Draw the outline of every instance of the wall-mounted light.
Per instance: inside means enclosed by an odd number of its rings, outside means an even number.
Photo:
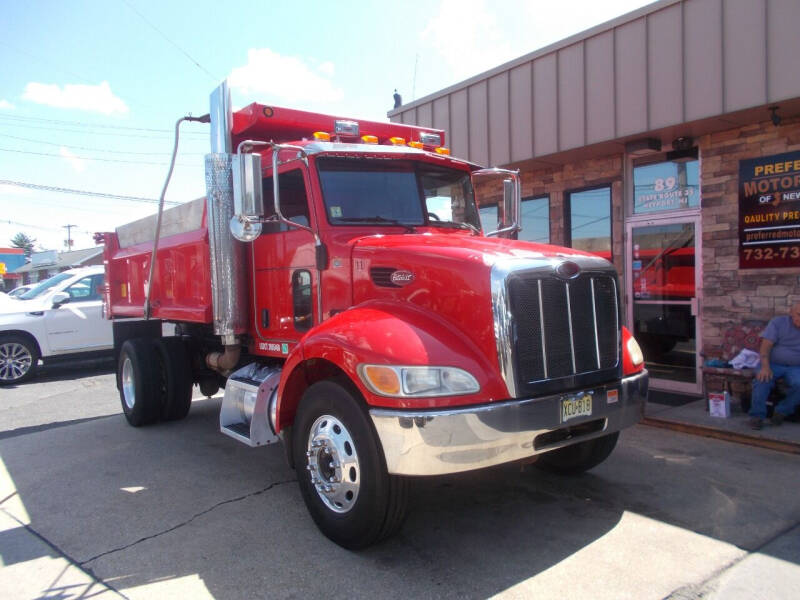
[[[632,156],[642,156],[662,151],[661,150],[661,140],[656,138],[642,138],[640,139],[630,141],[625,144],[625,153]]]
[[[774,126],[778,127],[781,123],[782,119],[777,113],[779,106],[778,105],[769,107],[770,114],[770,118]]]
[[[690,150],[693,146],[694,142],[692,137],[686,136],[682,136],[674,139],[672,143],[672,147],[674,151],[683,152]]]

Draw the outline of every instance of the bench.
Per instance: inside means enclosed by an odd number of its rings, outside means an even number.
[[[716,367],[703,364],[702,369],[702,384],[704,398],[708,398],[708,390],[719,391],[728,391],[732,397],[737,396],[742,404],[742,409],[746,411],[745,406],[749,409],[751,390],[751,383],[756,374],[756,369],[737,369],[730,367]],[[721,348],[721,356],[713,357],[728,363],[743,349],[748,349],[758,353],[760,344],[760,334],[766,326],[767,321],[752,319],[731,326],[724,332]],[[709,359],[704,356],[704,363]]]

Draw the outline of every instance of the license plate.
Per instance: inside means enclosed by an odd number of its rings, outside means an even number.
[[[561,405],[561,421],[562,423],[574,418],[582,416],[590,416],[592,413],[592,396],[587,393],[563,399]]]

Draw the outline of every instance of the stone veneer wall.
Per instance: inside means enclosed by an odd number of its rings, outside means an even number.
[[[726,329],[748,320],[767,320],[775,315],[786,314],[793,303],[800,300],[800,264],[795,268],[771,269],[738,269],[738,220],[739,216],[738,179],[740,160],[800,150],[800,119],[786,119],[778,128],[768,121],[704,136],[698,139],[701,161],[701,175],[703,266],[703,298],[702,317],[703,353],[710,357],[721,355],[721,345]]]

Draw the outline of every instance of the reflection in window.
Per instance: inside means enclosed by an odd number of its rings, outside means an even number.
[[[313,325],[311,276],[309,271],[305,270],[296,270],[292,276],[292,290],[293,300],[294,322],[295,328],[299,331],[307,331]]]
[[[310,222],[307,196],[302,172],[298,169],[279,174],[279,196],[281,213],[284,217],[301,225],[308,226]],[[267,177],[262,180],[265,218],[275,218],[274,201],[274,186],[272,177]],[[289,226],[277,221],[264,223],[263,228],[263,233],[275,233],[289,230]]]
[[[518,235],[518,240],[540,243],[550,243],[549,196],[542,197],[531,197],[522,199],[521,210],[521,223],[522,229]]]
[[[566,210],[566,217],[568,221],[566,230],[568,237],[566,244],[571,247],[598,255],[609,260],[612,258],[611,245],[611,187],[603,187],[569,194]]]
[[[488,233],[496,230],[500,228],[499,221],[499,210],[497,204],[492,204],[479,207],[479,213],[481,226],[484,233]]]
[[[641,214],[696,207],[700,206],[699,179],[699,163],[697,159],[685,161],[669,161],[639,166],[635,166],[633,171],[634,185],[634,214]]]

